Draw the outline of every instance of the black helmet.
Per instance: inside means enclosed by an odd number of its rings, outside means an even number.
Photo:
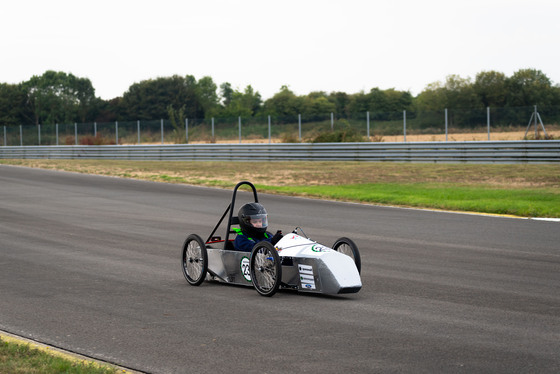
[[[249,203],[242,206],[238,212],[239,224],[242,231],[249,236],[262,237],[266,231],[268,226],[267,213],[265,208],[259,203]]]

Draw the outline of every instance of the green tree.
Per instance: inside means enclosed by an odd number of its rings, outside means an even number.
[[[204,118],[205,114],[205,108],[209,108],[212,99],[210,94],[211,86],[209,80],[204,80],[202,85],[199,87],[196,80],[193,76],[189,75],[185,77],[175,75],[170,77],[163,77],[155,79],[145,80],[130,86],[128,90],[124,93],[121,105],[123,109],[121,115],[126,117],[120,119],[127,120],[133,119],[146,120],[151,120],[161,118],[167,118],[168,114],[168,107],[179,108],[185,106],[185,115],[189,118]]]
[[[428,85],[424,91],[420,93],[416,99],[416,106],[419,111],[425,110],[434,111],[440,111],[446,109],[465,109],[481,107],[481,102],[479,101],[470,78],[462,78],[457,75],[449,75],[446,79],[446,83],[436,82]]]
[[[227,100],[224,100],[224,105],[219,114],[223,117],[231,118],[242,117],[253,117],[260,109],[262,101],[260,93],[254,91],[251,85],[248,85],[243,92],[233,90],[227,93],[229,97]]]
[[[197,100],[200,104],[202,108],[205,118],[209,118],[215,115],[219,108],[219,104],[217,90],[217,85],[213,82],[212,78],[208,76],[204,76],[196,83],[196,87],[195,91]]]
[[[347,112],[350,114],[354,114],[365,113],[370,110],[370,97],[362,91],[349,96],[349,101],[347,105]]]
[[[344,115],[348,116],[348,111],[347,111],[350,100],[350,96],[347,93],[343,92],[331,92],[328,97],[328,100],[332,102],[335,106],[335,111],[339,117],[340,116]]]
[[[326,93],[322,92],[312,92],[303,98],[301,110],[301,115],[307,120],[319,120],[323,118],[336,111],[336,106],[333,102],[328,100]]]
[[[234,90],[229,82],[226,82],[220,85],[220,92],[222,99],[222,104],[226,107],[229,105],[233,97]]]
[[[94,121],[101,122],[113,122],[121,118],[128,118],[122,114],[124,110],[123,108],[122,101],[123,101],[122,97],[117,97],[112,99],[108,100],[97,99],[95,115],[94,116]]]
[[[301,113],[302,106],[303,102],[303,98],[297,96],[285,85],[281,87],[280,91],[271,98],[265,101],[264,106],[264,113],[278,117],[291,117],[296,116]]]
[[[484,71],[477,74],[473,86],[474,91],[480,101],[484,107],[496,107],[501,108],[505,106],[508,94],[508,86],[507,78],[504,73],[493,71]]]
[[[513,107],[539,105],[545,106],[555,104],[556,93],[551,81],[542,71],[534,69],[521,69],[513,74],[508,80],[508,105]]]
[[[41,76],[34,76],[28,81],[23,83],[23,86],[27,92],[28,103],[33,114],[35,124],[44,124],[69,123],[80,120],[85,120],[93,102],[95,101],[95,95],[93,87],[89,79],[76,77],[72,74],[68,74],[63,72],[47,71]]]
[[[382,90],[378,88],[372,88],[368,94],[361,92],[352,96],[348,105],[348,112],[355,114],[362,114],[370,111],[372,119],[381,120],[388,120],[395,116],[401,117],[402,110],[411,110],[413,102],[412,95],[406,91],[398,91],[394,89]]]
[[[18,125],[28,123],[33,117],[33,113],[30,112],[28,106],[26,105],[27,99],[27,95],[25,90],[21,84],[12,84],[0,83],[0,125],[7,126]]]

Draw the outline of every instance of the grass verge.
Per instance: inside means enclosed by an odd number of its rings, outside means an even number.
[[[114,368],[97,364],[97,363],[78,360],[71,360],[56,356],[31,347],[29,344],[21,344],[3,341],[0,337],[0,373],[12,374],[53,374],[57,373],[76,374],[114,374],[120,371]]]
[[[438,209],[445,210],[476,212],[511,215],[526,217],[560,217],[560,194],[553,190],[484,188],[466,186],[422,184],[415,183],[413,184],[375,184],[328,186],[301,186],[275,187],[259,186],[260,190],[295,195],[303,195],[316,198],[349,201],[387,205]]]
[[[560,165],[504,164],[432,164],[341,162],[225,162],[127,161],[103,160],[0,160],[4,164],[149,180],[160,182],[210,186],[230,189],[240,180],[248,180],[254,183],[260,191],[283,194],[375,204],[513,215],[525,217],[560,218]]]

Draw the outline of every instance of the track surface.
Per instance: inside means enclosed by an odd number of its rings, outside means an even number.
[[[262,298],[253,289],[205,282],[199,288],[187,285],[180,268],[180,250],[187,233],[197,233],[205,238],[231,199],[231,191],[163,184],[59,172],[0,166],[0,329],[69,350],[150,373],[271,373],[302,372],[316,373],[455,372],[560,372],[560,234],[559,223],[367,206],[260,194],[260,200],[268,208],[272,230],[288,231],[301,225],[309,236],[327,245],[342,235],[353,238],[361,250],[363,290],[356,294],[339,297],[312,296],[283,291],[270,298]]]

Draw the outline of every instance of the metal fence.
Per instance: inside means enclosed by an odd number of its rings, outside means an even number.
[[[142,145],[62,146],[12,146],[0,147],[0,159],[100,159],[192,161],[294,161],[298,160],[315,161],[380,161],[403,162],[466,163],[560,163],[560,141],[554,141],[511,141],[489,142],[429,142],[407,143],[292,143],[270,144],[200,144],[178,145]]]
[[[544,136],[546,127],[560,128],[560,108],[548,108],[520,107],[518,108],[486,108],[463,110],[449,110],[429,112],[400,111],[394,112],[365,112],[352,115],[336,115],[330,112],[324,115],[272,117],[185,119],[178,123],[167,120],[122,121],[98,123],[84,123],[39,125],[0,126],[0,146],[65,145],[159,144],[215,143],[226,142],[235,143],[258,142],[270,143],[279,142],[286,143],[313,142],[319,135],[339,131],[353,134],[355,141],[386,141],[382,137],[397,136],[394,141],[414,141],[412,135],[423,134],[442,135],[442,141],[470,140],[472,139],[456,139],[456,134],[479,132],[484,134],[483,139],[475,139],[490,141],[493,133],[517,130],[526,130],[525,135],[531,139],[539,139]]]

